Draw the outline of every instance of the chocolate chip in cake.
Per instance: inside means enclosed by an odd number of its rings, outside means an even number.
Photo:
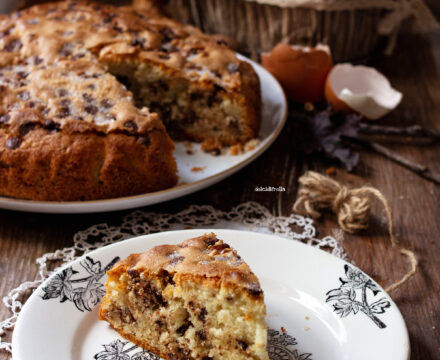
[[[94,105],[90,104],[84,107],[84,110],[88,113],[92,115],[95,115],[98,111],[98,107]]]
[[[45,129],[51,132],[51,133],[56,132],[58,132],[60,129],[60,124],[56,122],[51,119],[46,119],[44,123],[44,125]]]
[[[167,60],[170,59],[171,56],[170,55],[165,53],[166,54],[159,54],[159,58],[163,60]]]
[[[238,129],[239,127],[239,122],[236,117],[231,116],[227,116],[225,119],[225,123],[229,126],[235,129]]]
[[[198,331],[197,330],[196,334],[201,341],[206,341],[207,339],[205,331],[203,329]]]
[[[2,37],[10,35],[14,29],[14,27],[11,27],[5,30],[0,32],[0,37]]]
[[[94,101],[94,99],[91,95],[87,93],[83,93],[82,96],[82,97],[84,100],[85,101],[88,103],[90,103]]]
[[[198,319],[204,323],[206,320],[206,316],[208,313],[206,309],[206,308],[203,307],[201,310],[199,316],[198,314]]]
[[[207,105],[210,107],[214,105],[215,103],[219,101],[218,97],[214,94],[210,94],[207,98],[206,101]]]
[[[199,92],[195,91],[197,92],[190,93],[190,100],[193,101],[199,100],[203,98],[203,93]]]
[[[218,240],[217,241],[216,237],[207,237],[209,238],[205,238],[204,241],[208,246],[211,246],[215,244]]]
[[[234,73],[239,72],[239,64],[238,64],[234,62],[230,62],[229,64],[228,62],[227,69],[230,73]]]
[[[15,39],[11,41],[4,47],[4,51],[9,52],[14,52],[19,51],[22,47],[23,46],[22,42],[18,39]]]
[[[203,50],[200,48],[191,48],[188,52],[188,56],[192,55],[196,55],[197,54],[201,51]]]
[[[226,249],[228,249],[231,247],[228,244],[224,243],[217,243],[219,244],[215,244],[210,247],[210,249],[219,251],[221,252]]]
[[[238,340],[237,338],[237,342],[244,351],[246,351],[249,345],[245,342],[241,340]]]
[[[61,97],[65,97],[69,95],[69,94],[68,90],[67,90],[63,88],[60,88],[56,90],[57,96]]]
[[[20,124],[19,130],[20,136],[24,136],[28,133],[34,129],[36,124],[31,122],[28,122],[21,125]]]
[[[16,73],[18,78],[21,79],[26,79],[28,77],[29,73],[30,72],[22,71],[17,71]]]
[[[29,92],[25,90],[26,91],[22,91],[16,95],[19,100],[26,101],[30,99],[30,94]]]
[[[134,269],[130,269],[127,271],[128,275],[129,275],[133,278],[138,278],[140,277],[140,273],[136,270]]]
[[[264,293],[263,292],[261,288],[258,284],[251,284],[246,290],[250,295],[255,296],[259,296]]]
[[[6,147],[7,147],[12,150],[16,149],[21,146],[22,141],[20,138],[16,137],[11,137],[6,140]]]
[[[175,256],[177,257],[173,257],[170,262],[170,265],[175,265],[181,262],[186,258],[182,256]]]
[[[139,141],[142,145],[147,146],[151,145],[151,141],[149,137],[147,136],[141,136],[140,138],[139,136]]]
[[[76,0],[72,0],[74,1],[70,1],[68,4],[67,9],[69,11],[73,10],[75,6],[76,6],[78,2]]]
[[[131,43],[131,45],[135,47],[138,46],[142,48],[144,48],[144,44],[146,40],[147,39],[141,38],[135,38]]]
[[[60,107],[56,116],[58,118],[65,118],[69,116],[70,115],[70,111],[69,107],[63,106],[61,107]]]
[[[124,123],[124,127],[135,130],[135,131],[138,130],[138,127],[136,123],[133,120],[129,120]]]
[[[173,30],[169,28],[163,28],[161,29],[160,29],[159,33],[163,36],[163,40],[164,42],[168,42],[176,38],[179,38],[179,36],[175,34]]]
[[[189,327],[193,326],[193,324],[189,321],[187,321],[176,330],[176,333],[181,336],[184,336]]]
[[[93,84],[89,84],[88,83],[87,88],[91,90],[95,90],[96,88],[97,87]]]
[[[101,99],[100,106],[106,109],[108,109],[112,107],[113,106],[113,102],[112,104],[111,100],[107,99],[103,99],[102,101]]]
[[[155,323],[158,327],[161,327],[165,324],[160,320],[156,320]]]
[[[62,107],[67,107],[71,106],[71,100],[69,99],[61,99],[63,100],[59,100],[61,101],[59,102]]]
[[[205,356],[201,359],[204,360],[215,360],[211,357],[209,356]]]
[[[43,61],[43,59],[39,58],[41,57],[35,56],[33,58],[33,63],[34,65],[38,65],[42,63]]]
[[[10,119],[10,115],[8,114],[3,114],[5,115],[1,115],[0,118],[0,123],[4,124],[8,123]]]
[[[102,22],[105,24],[107,24],[113,21],[112,20],[116,15],[114,13],[110,13],[102,19]]]
[[[120,33],[124,32],[122,31],[124,30],[120,27],[116,25],[113,25],[112,29]]]

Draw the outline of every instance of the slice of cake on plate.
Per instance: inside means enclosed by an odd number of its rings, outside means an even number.
[[[212,360],[226,359],[231,360],[253,359],[258,360],[268,360],[267,345],[267,327],[265,323],[266,310],[263,293],[258,280],[249,267],[231,247],[211,233],[203,236],[187,240],[178,245],[166,245],[158,246],[142,254],[133,254],[116,264],[108,273],[109,278],[106,285],[106,293],[100,309],[100,319],[105,320],[125,338],[165,359]]]

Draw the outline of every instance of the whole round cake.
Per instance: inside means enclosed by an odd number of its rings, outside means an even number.
[[[112,198],[150,192],[174,186],[177,180],[173,138],[200,141],[214,141],[227,145],[246,142],[257,135],[260,121],[260,94],[258,78],[250,65],[237,59],[234,52],[193,27],[180,24],[159,15],[154,11],[138,11],[129,7],[117,7],[86,2],[68,1],[40,5],[0,18],[0,195],[26,199],[64,201]]]

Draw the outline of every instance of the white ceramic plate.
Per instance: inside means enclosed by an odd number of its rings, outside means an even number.
[[[233,230],[215,230],[216,234],[236,249],[260,279],[267,306],[267,322],[269,326],[269,350],[272,360],[409,360],[409,343],[407,329],[398,308],[388,295],[370,278],[355,267],[329,254],[298,242],[266,234]],[[94,305],[101,297],[106,279],[105,269],[119,258],[124,258],[131,253],[142,252],[160,244],[176,244],[188,238],[201,235],[210,230],[181,230],[138,237],[99,249],[74,262],[41,285],[26,303],[20,315],[13,334],[12,344],[14,360],[145,360],[157,358],[121,338],[107,323],[98,320],[98,304]]]
[[[240,58],[251,63],[260,79],[262,94],[262,121],[259,137],[260,143],[252,150],[240,155],[233,156],[228,154],[217,156],[210,155],[200,150],[200,144],[193,144],[193,155],[188,155],[183,142],[176,143],[175,157],[177,161],[179,181],[178,185],[172,188],[156,192],[127,197],[92,201],[54,202],[23,200],[4,197],[0,197],[0,208],[23,211],[47,213],[87,213],[120,210],[155,204],[180,197],[200,190],[216,183],[233,174],[254,160],[270,146],[280,133],[286,120],[287,112],[287,103],[283,91],[276,79],[267,71],[256,63],[240,55]],[[201,171],[193,171],[197,168]]]

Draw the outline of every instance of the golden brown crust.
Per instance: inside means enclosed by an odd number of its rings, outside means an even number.
[[[25,137],[20,147],[13,150],[6,148],[0,150],[0,185],[3,195],[20,198],[61,201],[101,199],[149,192],[175,185],[175,170],[174,160],[171,156],[172,145],[160,132],[154,131],[149,134],[149,147],[142,144],[138,138],[121,133],[113,133],[103,136],[98,133],[69,133],[65,131],[51,134],[42,128],[34,130]],[[8,134],[2,129],[0,133],[0,142],[5,143]],[[169,152],[168,158],[163,156]]]
[[[240,257],[235,250],[211,233],[195,238],[187,240],[178,245],[166,245],[158,246],[142,254],[133,254],[117,263],[107,274],[111,277],[117,277],[123,273],[133,271],[140,274],[144,273],[146,277],[153,276],[166,271],[174,276],[175,281],[183,281],[187,279],[198,282],[213,279],[216,287],[226,286],[244,289],[250,295],[257,298],[262,297],[262,291],[258,280],[249,267]]]
[[[260,107],[258,78],[250,66],[236,58],[234,52],[203,34],[197,29],[162,17],[155,11],[136,11],[129,7],[116,7],[85,1],[65,1],[40,5],[0,18],[0,195],[39,200],[69,200],[96,199],[125,196],[163,189],[177,184],[176,165],[172,154],[174,146],[159,118],[145,108],[139,109],[134,106],[133,95],[107,70],[111,64],[123,61],[135,61],[138,66],[151,65],[206,92],[221,88],[223,97],[240,104],[242,121],[241,129],[220,139],[225,144],[244,142],[257,135],[259,125]],[[186,137],[201,142],[207,136],[200,132],[184,132]]]

